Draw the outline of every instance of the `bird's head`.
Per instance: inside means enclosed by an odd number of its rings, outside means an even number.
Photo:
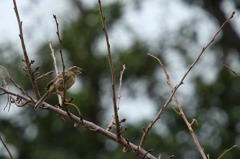
[[[71,71],[75,73],[76,74],[81,74],[82,72],[81,73],[82,70],[83,69],[77,66],[73,66],[69,68],[68,71]]]

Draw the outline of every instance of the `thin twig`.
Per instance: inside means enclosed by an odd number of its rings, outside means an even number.
[[[52,46],[52,42],[50,40],[49,45],[49,47],[51,51],[51,54],[53,59],[53,63],[56,75],[56,78],[59,74],[58,67],[57,68],[57,63],[56,59],[55,52]],[[60,95],[58,94],[57,94],[60,105],[62,105],[63,101],[62,103],[62,99]]]
[[[34,76],[35,71],[32,70],[31,66],[34,62],[32,59],[31,62],[30,62],[26,48],[24,40],[22,25],[22,22],[19,15],[17,5],[15,0],[13,0],[14,9],[16,16],[19,28],[19,33],[20,31],[19,35],[21,43],[23,53],[24,57],[24,61],[26,64],[25,70],[26,70],[30,78],[31,83],[37,99],[41,98],[40,97],[39,88],[38,90],[37,82],[35,78],[35,74]]]
[[[11,159],[13,159],[13,157],[10,151],[2,138],[0,134],[0,139],[3,145],[7,151],[10,158]]]
[[[53,15],[53,17],[54,17],[57,29],[56,33],[58,37],[60,50],[61,62],[62,62],[63,72],[65,71],[64,58],[63,59],[62,46],[62,42],[59,29],[59,23],[58,23],[56,15]]]
[[[65,105],[66,88],[65,81],[66,83],[65,78],[65,67],[63,55],[62,50],[62,42],[59,29],[59,23],[58,23],[56,15],[53,15],[54,18],[56,23],[57,31],[56,33],[58,37],[60,49],[60,53],[62,65],[62,69],[63,81],[63,86],[64,90],[62,94],[61,93],[62,97],[62,103],[59,104],[64,107],[66,111],[70,118],[70,114],[66,106]]]
[[[209,46],[214,42],[217,35],[218,35],[225,25],[227,23],[232,19],[235,13],[236,12],[232,12],[231,16],[223,23],[219,29],[214,35],[210,42],[204,47],[196,59],[187,70],[186,72],[180,81],[174,88],[171,95],[170,96],[160,110],[156,116],[149,124],[145,130],[144,128],[144,132],[141,138],[139,146],[142,147],[147,136],[149,132],[153,126],[160,117],[166,107],[171,101],[174,95],[178,89],[183,83],[183,82],[189,73],[199,60],[200,59],[202,55]]]
[[[54,72],[52,71],[50,71],[46,73],[41,75],[42,76],[37,77],[36,81],[37,79],[37,81],[41,79],[46,77],[47,76],[48,76]]]
[[[23,88],[16,84],[16,82],[11,78],[9,78],[12,83],[13,83],[15,87],[19,89],[22,93],[29,97],[33,102],[34,100],[33,99]]]
[[[173,98],[178,107],[179,111],[180,112],[176,114],[182,115],[181,116],[186,124],[188,128],[190,133],[192,136],[193,140],[199,151],[202,156],[203,159],[206,159],[206,154],[205,154],[203,149],[200,144],[199,140],[197,138],[196,134],[195,134],[193,129],[192,128],[192,123],[191,123],[188,121],[182,108],[182,106],[179,102],[175,94],[174,94]],[[160,64],[164,71],[165,75],[167,79],[167,84],[169,85],[171,92],[173,92],[173,88],[170,77],[164,65],[160,60],[160,59],[153,55],[148,53],[148,55],[156,59]],[[167,107],[162,107],[162,109],[164,109]],[[192,120],[195,121],[197,120]]]
[[[59,23],[58,23],[56,15],[53,15],[53,17],[54,17],[57,29],[56,33],[59,41],[60,53],[62,65],[62,68],[63,80],[64,78],[63,83],[63,87],[65,88],[65,66],[64,61],[62,50],[62,42],[59,29]],[[62,106],[64,106],[65,99],[66,89],[65,89],[64,90],[62,96],[62,103],[59,104]]]
[[[10,75],[8,71],[4,66],[0,65],[1,68],[3,68],[7,76],[14,86],[19,89],[22,93],[26,95],[33,101],[34,101],[32,97],[21,87],[16,83]]]
[[[122,84],[123,75],[126,69],[125,63],[124,65],[123,63],[122,70],[120,73],[119,85],[118,92],[118,96],[117,107],[119,111],[120,104],[121,94],[122,86],[123,82]]]
[[[51,51],[51,53],[53,60],[53,64],[55,69],[56,75],[57,77],[59,74],[59,73],[58,69],[55,55],[55,51],[52,46],[52,41],[49,42],[49,47]]]
[[[107,28],[104,15],[103,14],[102,6],[101,4],[101,0],[98,0],[100,15],[102,23],[103,29],[103,33],[104,31],[107,46],[108,54],[108,59],[110,67],[111,72],[112,84],[112,97],[114,110],[114,114],[116,127],[116,134],[118,139],[120,139],[120,124],[118,115],[118,111],[116,98],[115,85],[115,72],[114,67],[112,61],[110,46],[108,35]]]
[[[124,73],[126,68],[124,63],[122,71],[120,73],[119,86],[118,91],[118,95],[117,108],[119,111],[120,103],[121,96],[122,82],[123,75]],[[108,126],[106,130],[110,131],[112,127],[113,123],[114,125],[115,116],[113,116],[113,118],[109,125]]]
[[[229,67],[226,65],[224,65],[224,68],[228,70],[230,72],[237,76],[239,78],[240,78],[240,74],[239,74],[234,71]]]
[[[10,110],[11,106],[10,97],[11,99],[10,95],[7,94],[7,102],[3,110],[4,110],[8,107],[6,106],[10,106],[8,108],[8,113]],[[2,86],[7,89],[9,89],[9,87],[8,83],[7,83],[4,75],[3,74],[2,81]],[[6,94],[4,92],[0,94],[1,95]],[[8,72],[7,73],[8,75]]]
[[[144,155],[146,159],[156,159],[156,157],[155,157],[147,151],[130,142],[127,139],[120,136],[120,138],[117,138],[116,134],[106,130],[95,124],[86,120],[82,119],[79,117],[71,113],[71,118],[68,118],[69,116],[66,111],[61,110],[56,107],[45,102],[44,101],[44,105],[43,109],[46,109],[55,113],[63,117],[72,121],[78,125],[82,125],[87,128],[87,129],[98,133],[108,138],[109,139],[114,141],[117,142],[133,152],[135,154],[138,156],[143,157]],[[17,93],[11,91],[4,88],[0,86],[0,90],[10,95],[14,96],[23,100],[28,101],[28,104],[32,106],[34,106],[37,101],[36,99],[33,103],[27,96],[17,94]]]
[[[220,159],[225,155],[225,154],[238,146],[239,145],[235,145],[231,147],[228,149],[224,150],[224,152],[217,158]]]

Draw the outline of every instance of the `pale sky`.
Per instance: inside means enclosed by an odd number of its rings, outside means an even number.
[[[191,19],[191,17],[196,16],[203,18],[204,14],[199,9],[192,7],[193,8],[188,7],[179,0],[156,0],[144,1],[141,10],[139,11],[134,10],[134,3],[129,2],[129,0],[123,0],[122,3],[127,4],[124,10],[125,15],[122,21],[132,28],[139,37],[147,42],[151,43],[155,41],[164,33],[178,29],[178,24]],[[30,46],[27,47],[31,50],[32,45],[36,45],[41,42],[53,40],[55,37],[55,24],[52,15],[56,13],[60,24],[69,20],[69,18],[74,18],[76,13],[72,11],[72,8],[66,0],[47,0],[35,1],[29,0],[21,1],[17,0],[18,7],[23,25],[26,41]],[[0,25],[0,34],[1,36],[0,43],[8,41],[11,41],[15,43],[19,43],[18,34],[18,28],[12,2],[11,0],[2,0],[0,7],[0,16],[2,20],[2,25]],[[123,27],[120,21],[116,28],[115,33],[111,34],[111,40],[113,47],[116,42],[119,46],[119,36],[125,40],[122,40],[124,45],[128,45],[131,38],[126,35],[118,33],[122,31]],[[91,6],[98,2],[96,0],[83,0],[84,4]],[[208,40],[209,36],[203,34],[202,39]],[[200,26],[203,30],[207,28],[211,30],[211,26],[206,27]],[[160,20],[163,23],[159,23]]]
[[[142,9],[138,11],[135,10],[134,3],[127,0],[122,0],[122,3],[127,4],[124,10],[124,14],[123,19],[118,22],[114,27],[114,31],[110,33],[110,38],[111,48],[126,48],[130,46],[131,42],[135,35],[132,35],[125,32],[125,27],[127,26],[131,28],[137,36],[139,38],[147,44],[154,44],[155,41],[158,41],[164,33],[168,32],[173,34],[178,29],[180,24],[190,21],[194,17],[202,18],[202,20],[199,24],[199,33],[201,34],[200,45],[196,48],[189,48],[198,55],[202,48],[210,39],[217,28],[208,16],[199,9],[194,7],[189,7],[187,6],[179,0],[147,0],[143,2]],[[28,52],[33,53],[42,42],[51,41],[56,40],[56,28],[54,20],[52,17],[53,14],[57,15],[60,25],[76,17],[76,12],[73,12],[67,0],[43,0],[39,1],[27,0],[22,1],[17,0],[18,7],[23,25],[25,40]],[[11,0],[1,0],[0,11],[0,17],[1,21],[0,30],[0,46],[9,41],[20,49],[20,43],[18,35],[18,26],[13,8],[13,4]],[[152,102],[147,97],[141,96],[139,97],[143,102],[132,101],[122,95],[122,106],[120,109],[123,116],[129,116],[127,121],[140,120],[143,118],[148,118],[156,113]],[[179,72],[172,73],[176,83],[182,76],[185,70],[175,61],[179,60],[177,55],[172,57],[172,55],[176,53],[169,49],[169,63],[172,63],[172,70],[178,69]],[[84,4],[91,6],[98,2],[96,0],[83,0]],[[99,47],[102,51],[106,49],[105,39],[99,43]],[[184,85],[185,89],[191,90],[191,86]],[[137,110],[144,110],[137,113],[130,113]],[[231,10],[231,6],[229,4],[227,10]],[[174,41],[174,39],[169,39],[169,41]],[[146,105],[150,106],[146,110]],[[128,107],[134,105],[137,107]],[[105,4],[103,0],[101,4]]]

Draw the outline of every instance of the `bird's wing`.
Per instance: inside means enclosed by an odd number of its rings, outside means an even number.
[[[60,85],[63,85],[63,78],[62,80],[63,74],[61,74],[59,75],[47,84],[46,89],[47,90],[49,90],[49,87],[55,83],[56,83],[56,81],[59,81],[57,83]],[[64,73],[64,82],[68,82],[68,81],[71,75],[72,76],[74,73],[72,71],[68,71]]]
[[[40,105],[41,105],[43,101],[47,98],[49,94],[48,95],[48,90],[37,102],[34,107],[35,108],[36,108]]]
[[[55,78],[49,82],[45,88],[47,90],[49,90],[49,88],[52,84],[53,86],[53,82],[54,84],[57,79],[57,77]]]

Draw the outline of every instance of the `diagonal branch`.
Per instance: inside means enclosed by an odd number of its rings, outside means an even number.
[[[149,152],[143,149],[132,143],[127,139],[120,136],[120,138],[116,138],[118,137],[113,133],[109,131],[108,131],[101,127],[93,123],[83,119],[71,113],[69,114],[71,114],[70,118],[66,111],[63,110],[44,102],[44,107],[42,108],[48,110],[74,122],[75,123],[74,125],[76,126],[81,125],[88,129],[88,130],[93,131],[102,135],[113,141],[117,142],[123,146],[128,150],[132,151],[134,153],[138,156],[142,158],[149,159],[158,159],[155,157]],[[34,100],[34,102],[33,102],[26,96],[15,93],[0,86],[0,90],[1,90],[7,94],[11,95],[26,101],[29,105],[33,106],[35,105],[34,103],[38,100]]]
[[[62,50],[62,42],[59,29],[59,23],[58,23],[56,15],[53,15],[56,25],[57,29],[56,33],[58,37],[60,50],[61,62],[62,62],[63,74],[65,71],[65,67],[63,55]]]
[[[65,109],[69,116],[70,118],[70,114],[66,106],[65,105],[65,104],[66,88],[65,90],[66,86],[65,81],[65,67],[63,55],[62,50],[62,42],[59,29],[59,23],[58,23],[56,15],[53,15],[53,17],[54,17],[57,29],[56,33],[58,37],[60,48],[60,53],[62,65],[62,69],[63,81],[63,86],[64,90],[62,94],[61,93],[62,99],[60,104],[62,107],[63,105]],[[53,53],[52,55],[54,55]]]
[[[179,102],[175,94],[174,94],[173,98],[178,107],[178,108],[180,112],[177,114],[181,115],[181,116],[186,124],[193,139],[193,140],[199,151],[202,156],[203,159],[206,159],[206,154],[204,152],[203,148],[202,148],[198,139],[192,128],[192,124],[188,121],[187,117],[186,117],[181,104]],[[159,58],[155,57],[155,56],[148,53],[148,55],[156,59],[160,64],[164,71],[165,75],[167,79],[167,83],[169,86],[172,93],[173,91],[174,90],[171,82],[170,77],[164,65],[160,60]]]
[[[104,18],[101,2],[101,0],[98,0],[100,14],[103,28],[103,33],[104,31],[107,46],[108,54],[108,58],[111,72],[112,84],[112,97],[114,110],[114,114],[116,127],[116,133],[118,140],[120,137],[120,124],[118,115],[118,111],[116,98],[115,85],[115,72],[114,67],[112,61],[110,46],[108,35],[105,19],[105,16]]]
[[[53,60],[53,64],[55,69],[56,77],[60,74],[59,73],[56,60],[55,53],[55,52],[52,46],[52,42],[50,40],[49,45],[49,47],[51,51],[51,53]],[[63,102],[61,101],[63,101],[61,97],[61,95],[57,94],[60,105],[62,105]]]
[[[23,35],[22,22],[20,19],[20,17],[18,11],[17,5],[15,0],[13,0],[15,14],[16,14],[18,24],[19,28],[19,33],[20,31],[19,35],[21,43],[23,53],[24,57],[24,61],[26,64],[26,69],[23,70],[26,70],[30,78],[31,83],[37,99],[39,99],[40,95],[39,90],[37,86],[37,82],[35,78],[35,77],[34,73],[35,75],[36,69],[34,72],[31,67],[31,66],[34,62],[32,59],[30,62],[28,55],[25,44]]]
[[[146,129],[144,129],[144,132],[141,138],[139,146],[142,147],[144,144],[146,138],[153,126],[157,121],[158,120],[159,120],[161,115],[165,109],[171,101],[174,95],[178,89],[183,83],[185,79],[189,73],[199,60],[205,51],[215,40],[215,39],[220,32],[222,30],[226,23],[228,23],[234,16],[235,12],[232,12],[231,16],[223,23],[219,29],[214,35],[212,39],[210,41],[202,50],[198,56],[195,60],[190,66],[187,70],[186,72],[180,81],[174,88],[171,95],[170,96],[166,101],[159,111],[155,118],[150,122]]]
[[[7,151],[10,158],[11,159],[13,159],[13,157],[10,151],[4,141],[0,135],[0,140]]]
[[[27,95],[33,102],[33,98],[21,87],[16,83],[10,75],[8,71],[4,66],[0,65],[0,66],[5,72],[7,76],[14,86],[18,89],[24,94]],[[6,86],[6,82],[5,80],[5,84]]]
[[[123,67],[122,71],[120,73],[119,85],[118,92],[118,97],[117,106],[117,110],[119,110],[121,96],[122,82],[123,75],[124,73],[126,68],[125,64],[121,67]],[[112,127],[112,126],[114,123],[115,116],[113,116],[113,118],[109,125],[108,126],[106,130],[110,131]]]
[[[240,78],[240,74],[239,74],[226,65],[224,65],[224,68],[227,69],[227,70],[235,75],[239,78]]]

